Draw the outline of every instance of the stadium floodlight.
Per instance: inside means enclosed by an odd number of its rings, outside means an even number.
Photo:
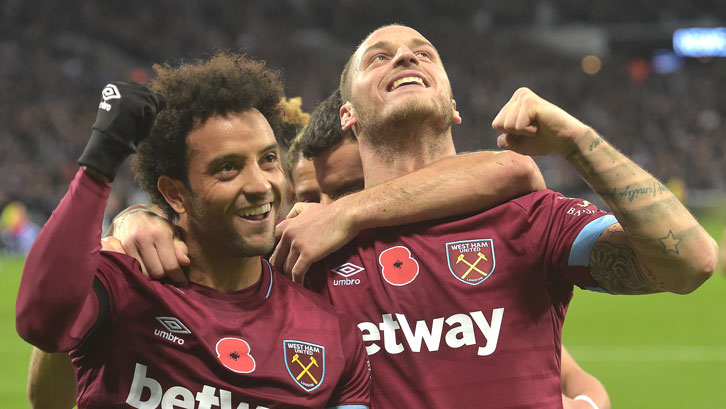
[[[717,27],[715,28],[691,28],[677,29],[673,35],[673,48],[675,53],[684,57],[726,57],[726,27]]]

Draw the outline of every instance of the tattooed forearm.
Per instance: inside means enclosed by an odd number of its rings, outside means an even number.
[[[602,142],[602,137],[598,136],[596,140],[591,143],[588,147],[588,149],[590,152]]]
[[[600,195],[617,219],[618,225],[613,229],[621,229],[627,236],[615,239],[601,235],[590,254],[590,275],[601,287],[613,293],[626,294],[642,294],[666,291],[682,294],[692,291],[704,282],[713,272],[716,265],[713,240],[688,211],[673,193],[651,175],[621,153],[590,128],[562,153],[593,190]]]
[[[653,237],[651,233],[646,233],[641,230],[633,230],[633,228],[643,229],[644,228],[658,228],[658,234],[662,236],[663,229],[672,228],[672,222],[668,226],[664,225],[666,220],[665,215],[670,215],[677,211],[677,206],[680,206],[680,202],[673,195],[646,205],[631,206],[628,210],[611,206],[612,209],[621,225],[629,231],[629,235],[637,233],[657,244],[657,237]]]
[[[586,180],[594,171],[592,165],[590,161],[586,160],[582,153],[578,149],[574,149],[573,151],[566,155],[565,154],[566,159],[572,163],[574,167],[578,170]],[[588,129],[587,133],[581,137],[584,139],[591,138],[593,135],[598,137],[589,146],[591,152],[595,147],[601,143],[602,139],[599,135],[595,134],[592,129]]]
[[[662,291],[663,283],[653,284],[653,273],[644,273],[641,268],[632,249],[623,245],[615,245],[605,242],[597,242],[592,249],[590,257],[590,275],[601,287],[613,293],[620,294],[648,294]]]
[[[655,198],[659,194],[670,192],[666,187],[656,180],[653,180],[650,185],[643,185],[639,186],[627,185],[623,188],[614,188],[608,191],[601,191],[597,193],[605,199],[616,200],[620,201],[627,200],[628,202],[632,202],[639,197],[645,195]]]

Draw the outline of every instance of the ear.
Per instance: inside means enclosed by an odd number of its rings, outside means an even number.
[[[452,100],[453,110],[452,121],[457,124],[461,124],[462,120],[461,116],[458,110],[457,111],[457,106],[456,102],[453,98]]]
[[[184,204],[186,195],[188,194],[186,187],[182,182],[178,180],[162,174],[157,181],[157,188],[164,197],[166,201],[173,210],[180,215],[186,213]]]
[[[341,128],[346,131],[357,125],[358,121],[354,110],[350,102],[346,102],[340,109]]]

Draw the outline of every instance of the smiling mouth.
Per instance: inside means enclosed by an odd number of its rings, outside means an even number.
[[[389,90],[392,91],[397,89],[402,86],[409,85],[417,85],[426,88],[426,84],[424,82],[422,78],[413,76],[408,77],[404,77],[394,81]]]
[[[262,220],[266,218],[269,214],[271,210],[271,206],[270,202],[262,205],[245,209],[239,212],[237,215],[242,218],[249,220]]]

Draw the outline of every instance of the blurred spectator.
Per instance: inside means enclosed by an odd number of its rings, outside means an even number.
[[[725,189],[726,121],[726,96],[716,84],[726,83],[725,60],[687,60],[678,71],[662,75],[646,67],[655,48],[668,47],[669,27],[677,27],[675,20],[708,24],[726,23],[726,1],[707,0],[695,7],[673,0],[660,2],[655,14],[650,0],[623,0],[601,4],[576,1],[433,1],[411,4],[376,0],[366,2],[322,0],[255,0],[246,2],[173,0],[110,2],[73,0],[7,1],[0,7],[0,203],[21,200],[37,223],[42,222],[56,205],[75,170],[75,162],[87,140],[101,89],[108,81],[122,79],[147,80],[152,62],[176,61],[204,56],[214,49],[239,49],[284,71],[288,95],[300,95],[309,112],[337,86],[340,71],[362,35],[380,25],[398,21],[416,27],[447,53],[442,56],[451,78],[455,98],[465,122],[453,131],[459,151],[494,148],[496,137],[490,127],[491,120],[517,87],[526,86],[591,125],[662,181],[679,177],[691,192],[698,189]],[[642,27],[644,38],[618,38],[610,41],[609,54],[601,55],[602,69],[592,76],[581,70],[581,56],[562,54],[536,41],[539,31],[568,25],[593,26],[615,33],[617,27]],[[561,161],[537,158],[550,187],[573,196],[589,190]],[[114,187],[122,208],[136,190],[130,170],[123,168]],[[630,77],[632,62],[646,66],[639,78]]]
[[[12,202],[5,206],[0,214],[0,239],[2,242],[5,253],[14,256],[26,256],[35,239],[38,235],[40,231],[40,227],[29,220],[25,206],[19,202]]]

